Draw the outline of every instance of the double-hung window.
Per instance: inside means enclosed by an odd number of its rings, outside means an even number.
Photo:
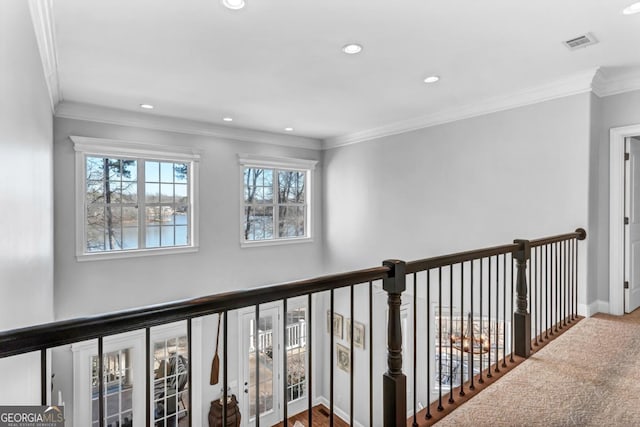
[[[239,155],[242,173],[241,242],[244,247],[257,244],[307,241],[311,239],[311,180],[316,161],[262,157],[245,155]]]
[[[76,153],[77,181],[76,185],[77,223],[76,252],[79,260],[152,254],[195,250],[197,246],[195,201],[198,155],[187,149],[73,136]]]

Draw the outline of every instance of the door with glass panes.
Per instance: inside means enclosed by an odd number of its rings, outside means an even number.
[[[287,392],[288,412],[289,416],[306,409],[307,405],[307,315],[307,307],[293,305],[287,312],[287,329],[283,331],[281,307],[269,306],[261,306],[259,323],[255,323],[255,310],[246,311],[241,315],[242,339],[241,352],[242,350],[241,405],[244,414],[248,414],[247,425],[255,426],[256,414],[259,413],[261,425],[272,425],[282,420],[282,404],[285,400],[282,384],[283,353],[282,346],[286,344],[287,366]]]

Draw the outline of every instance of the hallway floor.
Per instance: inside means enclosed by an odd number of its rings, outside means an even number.
[[[437,426],[625,426],[640,425],[640,330],[640,309],[633,313],[620,317],[600,314],[582,320],[501,378],[437,423]]]

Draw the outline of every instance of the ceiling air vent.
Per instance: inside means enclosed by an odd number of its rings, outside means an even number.
[[[563,42],[563,43],[568,49],[573,50],[586,47],[598,43],[597,39],[590,33],[585,34],[580,36]]]

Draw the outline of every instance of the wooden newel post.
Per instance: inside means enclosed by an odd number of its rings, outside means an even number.
[[[528,311],[527,278],[526,272],[527,262],[530,258],[531,253],[530,242],[527,240],[515,240],[514,243],[520,244],[520,248],[513,254],[516,261],[517,268],[516,291],[517,295],[516,302],[517,303],[514,315],[514,353],[518,356],[528,358],[531,353],[531,317]]]
[[[406,426],[406,406],[406,377],[402,371],[402,337],[400,308],[401,304],[401,294],[406,288],[406,265],[404,261],[394,260],[383,261],[383,265],[391,268],[390,277],[383,280],[383,287],[388,295],[388,370],[383,376],[383,397],[384,427]]]

